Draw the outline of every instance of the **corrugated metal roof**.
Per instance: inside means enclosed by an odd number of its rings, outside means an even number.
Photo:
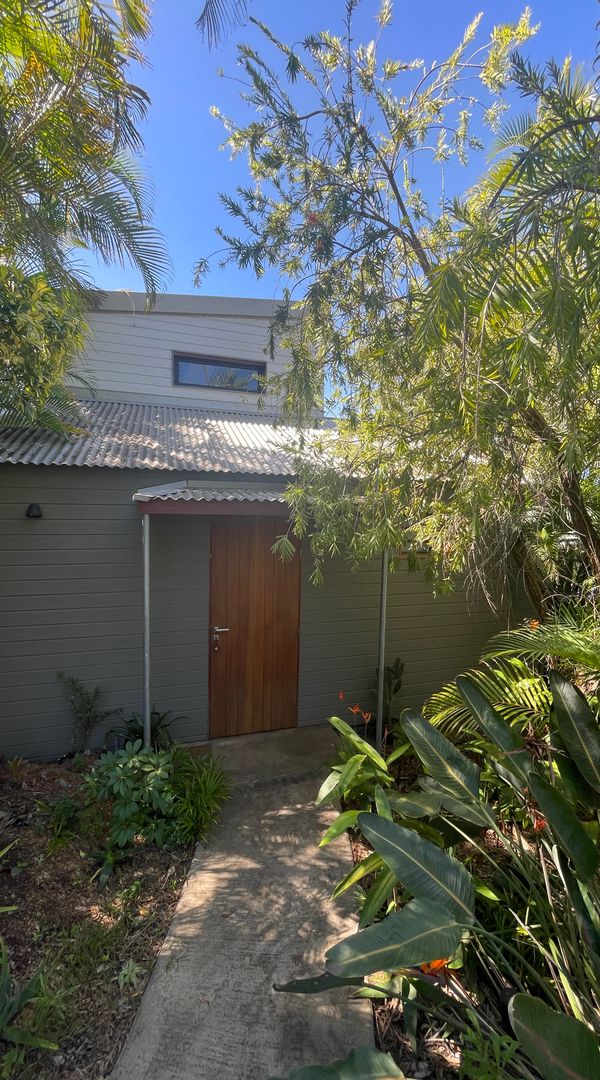
[[[81,404],[85,434],[67,439],[53,432],[16,429],[0,429],[0,463],[49,465],[98,466],[116,468],[138,468],[226,473],[231,472],[290,476],[295,472],[293,447],[297,445],[298,435],[293,428],[275,425],[272,419],[246,416],[240,413],[197,409],[179,406],[86,401]]]
[[[241,502],[280,503],[284,502],[282,491],[273,491],[253,489],[215,488],[198,487],[189,482],[184,484],[163,485],[158,487],[142,489],[133,495],[133,502],[145,502],[157,500],[168,501]]]

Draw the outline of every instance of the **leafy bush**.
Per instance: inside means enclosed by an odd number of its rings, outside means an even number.
[[[191,843],[204,838],[229,791],[227,775],[221,766],[210,758],[197,760],[184,748],[173,746],[167,750],[143,748],[140,740],[127,743],[124,749],[104,753],[84,780],[87,802],[107,802],[110,807],[109,842],[112,849],[127,849],[137,837],[160,846]]]
[[[75,755],[82,753],[86,747],[90,736],[97,726],[120,713],[120,709],[101,709],[100,704],[103,692],[100,687],[88,688],[76,677],[67,675],[63,672],[59,672],[58,677],[63,684],[65,692],[73,713],[73,751]]]
[[[169,711],[162,713],[155,708],[151,712],[151,735],[150,739],[152,747],[156,750],[167,749],[174,743],[170,730],[171,724],[186,718],[180,715],[173,717]],[[124,719],[124,729],[114,728],[109,733],[125,739],[129,742],[144,741],[144,717],[134,711],[129,718]]]
[[[357,814],[360,809],[366,809],[375,804],[377,790],[390,787],[395,779],[389,767],[405,752],[406,744],[397,748],[385,759],[347,723],[338,717],[331,717],[330,723],[341,737],[342,745],[338,761],[333,764],[331,772],[322,785],[317,795],[316,801],[317,805],[322,805],[340,800],[351,803]],[[340,831],[350,826],[346,824]]]
[[[173,790],[175,798],[176,835],[179,843],[189,844],[205,840],[211,827],[217,819],[222,804],[230,795],[231,785],[229,776],[220,763],[209,755],[195,756],[180,748],[176,748],[174,754]]]
[[[600,897],[597,807],[600,803],[600,725],[582,692],[555,671],[550,677],[552,708],[548,741],[531,747],[492,705],[472,678],[459,677],[456,686],[485,745],[487,758],[498,779],[524,807],[533,826],[524,831],[503,820],[495,806],[480,797],[480,768],[418,714],[407,711],[402,716],[403,728],[428,775],[417,792],[398,796],[383,812],[358,814],[357,825],[373,849],[373,856],[402,892],[403,906],[328,950],[322,988],[344,983],[354,986],[375,975],[386,996],[398,996],[394,974],[404,968],[420,996],[428,992],[420,969],[462,954],[465,987],[446,962],[444,980],[451,993],[442,993],[434,1006],[451,1031],[470,1032],[469,1061],[483,1055],[479,1029],[487,1034],[489,1052],[502,1059],[503,1076],[530,1080],[534,1068],[544,1077],[564,1079],[576,1060],[579,1080],[595,1080],[600,1074]],[[422,818],[445,820],[455,838],[443,847],[418,831]],[[489,883],[482,883],[464,864],[465,843],[473,864],[489,868]],[[281,988],[301,993],[302,981]],[[303,986],[314,993],[315,978]],[[459,843],[463,862],[454,856]],[[493,1070],[494,1056],[485,1065]]]

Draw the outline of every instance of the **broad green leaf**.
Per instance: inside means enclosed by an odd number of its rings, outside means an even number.
[[[336,886],[332,894],[332,899],[336,899],[345,892],[349,888],[360,881],[366,875],[372,873],[384,866],[382,858],[375,852],[373,852],[354,866],[341,880]]]
[[[423,764],[444,791],[456,798],[468,801],[478,800],[480,769],[464,755],[434,727],[413,711],[406,710],[402,715],[403,730],[411,742]]]
[[[471,876],[462,863],[420,836],[414,831],[375,815],[363,813],[359,816],[358,823],[362,833],[404,886],[415,897],[431,901],[444,907],[463,923],[472,922],[474,905],[474,890]]]
[[[570,859],[579,877],[584,881],[589,881],[596,871],[599,863],[598,851],[586,832],[569,802],[548,782],[532,774],[529,779],[531,792],[553,832],[559,847]]]
[[[383,758],[366,740],[362,739],[352,727],[340,718],[331,716],[329,722],[338,732],[344,738],[361,754],[363,754],[371,760],[383,773],[387,772],[386,762]]]
[[[403,1080],[404,1074],[398,1067],[390,1056],[370,1047],[363,1047],[354,1051],[346,1058],[326,1066],[308,1066],[295,1070],[284,1077],[271,1078],[271,1080]]]
[[[318,806],[330,800],[334,799],[337,792],[340,775],[337,771],[332,771],[327,777],[321,786],[316,796],[315,803]]]
[[[551,672],[550,679],[554,711],[559,732],[564,745],[584,778],[596,792],[600,792],[600,727],[586,699],[581,691],[557,672]]]
[[[588,808],[600,806],[600,793],[591,786],[584,777],[569,753],[557,729],[551,731],[550,743],[559,777],[567,796],[580,803]]]
[[[442,809],[446,811],[455,818],[476,825],[481,828],[489,826],[493,815],[490,809],[483,804],[478,805],[457,800],[449,796],[443,796]]]
[[[377,812],[381,817],[386,818],[391,821],[393,820],[391,807],[387,792],[378,784],[375,788],[375,803]]]
[[[410,742],[404,742],[393,750],[388,756],[386,760],[386,764],[388,768],[392,764],[412,748]]]
[[[451,956],[459,945],[463,929],[446,909],[427,900],[415,899],[404,906],[401,911],[391,914],[381,921],[341,941],[326,953],[326,962],[328,970],[340,977],[364,976],[380,970],[395,971],[401,968],[415,966]]]
[[[597,1080],[600,1075],[600,1053],[597,1036],[582,1023],[571,1017],[552,1009],[540,999],[524,994],[517,994],[511,1000],[509,1007],[509,1017],[518,1042],[545,1080]]]
[[[361,754],[356,754],[347,761],[339,776],[338,785],[338,789],[341,795],[351,787],[353,781],[365,761],[365,755]]]
[[[341,812],[321,838],[319,846],[324,846],[336,838],[355,825],[359,814],[358,809]]]
[[[532,759],[525,748],[523,740],[489,702],[479,687],[468,676],[459,675],[456,680],[457,690],[483,732],[490,741],[500,747],[510,762],[510,768],[518,772],[525,778],[533,767]]]
[[[405,794],[398,794],[390,791],[388,798],[392,810],[398,814],[410,818],[431,817],[438,813],[442,802],[442,793],[417,792]]]
[[[360,912],[359,921],[359,929],[362,929],[371,923],[382,907],[390,898],[397,880],[396,876],[390,869],[382,868],[368,891],[364,904]]]
[[[274,984],[273,988],[276,992],[302,994],[315,994],[346,986],[363,986],[363,978],[339,978],[331,973],[325,972],[318,976],[290,981],[284,984]]]

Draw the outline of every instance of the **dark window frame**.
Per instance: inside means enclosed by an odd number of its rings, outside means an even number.
[[[181,386],[191,390],[228,391],[243,393],[259,394],[264,388],[260,385],[255,389],[251,387],[215,387],[207,384],[182,381],[179,377],[179,362],[194,364],[200,367],[209,365],[227,370],[238,369],[247,369],[249,373],[253,373],[258,381],[265,378],[267,366],[266,362],[256,361],[247,361],[229,357],[217,357],[210,355],[174,352],[172,353],[173,365],[173,386]]]

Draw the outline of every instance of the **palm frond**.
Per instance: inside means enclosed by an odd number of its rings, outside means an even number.
[[[247,14],[247,0],[205,0],[204,6],[197,21],[197,25],[210,48],[214,47],[222,42],[231,27],[244,21]]]
[[[539,734],[545,727],[550,708],[551,696],[545,680],[534,672],[520,658],[498,659],[493,663],[484,662],[478,667],[465,672],[481,690],[492,705],[508,722],[519,730],[532,729]],[[476,724],[470,711],[459,694],[456,684],[453,680],[430,697],[423,709],[423,715],[452,741],[459,745],[468,742],[477,732]]]
[[[484,655],[486,659],[511,658],[520,657],[527,661],[551,659],[568,663],[590,674],[600,674],[600,626],[593,619],[587,619],[583,626],[576,625],[572,622],[566,622],[563,617],[562,621],[555,620],[543,623],[529,625],[510,631],[501,633],[492,639],[486,648]]]

